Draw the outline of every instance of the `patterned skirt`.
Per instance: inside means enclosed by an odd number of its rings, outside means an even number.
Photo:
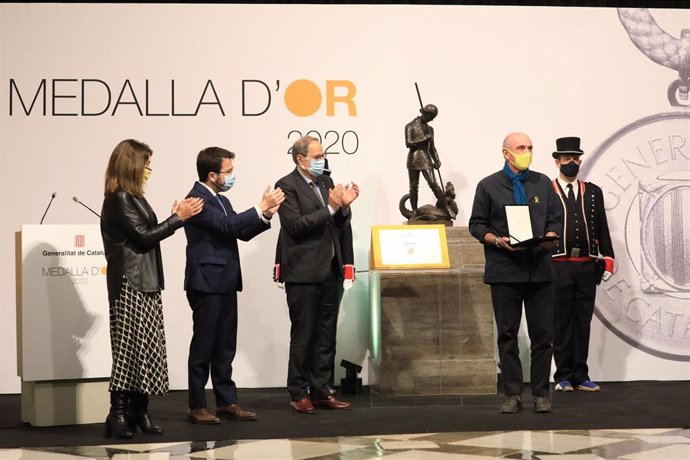
[[[109,391],[131,391],[147,394],[164,395],[168,392],[169,386],[166,347],[161,292],[150,293],[141,292],[133,288],[123,276],[120,295],[110,306],[110,334],[112,354],[112,368]]]

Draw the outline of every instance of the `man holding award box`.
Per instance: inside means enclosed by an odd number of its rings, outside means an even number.
[[[469,224],[470,233],[484,245],[485,261],[484,282],[490,285],[495,318],[497,326],[499,359],[506,400],[501,409],[501,413],[518,413],[522,407],[523,376],[518,347],[518,334],[524,302],[531,347],[531,383],[535,411],[539,413],[552,412],[549,396],[549,378],[552,355],[553,305],[552,283],[555,277],[550,253],[555,243],[552,239],[562,232],[562,211],[552,191],[550,179],[543,174],[529,170],[532,156],[532,142],[525,133],[511,133],[504,140],[502,152],[505,161],[503,169],[481,180],[477,187]],[[523,221],[509,220],[509,217],[521,217]]]

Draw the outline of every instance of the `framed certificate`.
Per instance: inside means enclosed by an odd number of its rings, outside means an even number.
[[[370,269],[399,269],[450,268],[445,229],[445,225],[400,225],[396,226],[372,226]]]

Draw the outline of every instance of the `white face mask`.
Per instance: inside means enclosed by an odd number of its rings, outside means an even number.
[[[223,185],[219,185],[219,186],[223,192],[226,192],[230,190],[234,185],[236,181],[236,177],[234,174],[234,170],[233,173],[229,174],[230,175],[225,175],[225,180]]]
[[[312,159],[310,165],[310,166],[307,170],[314,176],[318,177],[324,173],[325,165],[325,160],[326,159],[323,158],[319,159]]]

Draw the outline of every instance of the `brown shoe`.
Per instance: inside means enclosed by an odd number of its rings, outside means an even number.
[[[243,410],[239,405],[235,404],[229,404],[231,405],[220,406],[217,408],[216,415],[219,417],[225,417],[236,420],[241,421],[247,421],[256,420],[256,415],[254,412]]]
[[[188,409],[188,421],[195,424],[219,424],[221,423],[220,419],[212,414],[205,408],[198,409]]]
[[[313,414],[315,411],[314,407],[311,402],[306,396],[298,401],[293,401],[289,404],[295,412],[303,414]]]
[[[312,402],[313,406],[324,409],[335,410],[347,410],[351,409],[351,404],[347,402],[339,401],[330,394],[327,399],[323,400],[313,400]]]

